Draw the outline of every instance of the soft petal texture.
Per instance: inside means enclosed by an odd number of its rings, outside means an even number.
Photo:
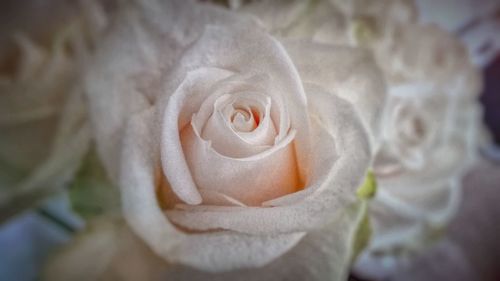
[[[245,269],[222,273],[209,273],[200,271],[190,267],[167,263],[152,252],[120,219],[104,219],[92,223],[88,230],[78,236],[71,245],[55,255],[48,265],[44,273],[44,280],[68,280],[72,281],[95,280],[145,280],[234,280],[238,281],[267,280],[346,280],[348,273],[348,265],[354,254],[351,245],[357,242],[353,240],[366,213],[366,206],[362,203],[357,203],[334,216],[328,224],[320,229],[311,232],[292,250],[268,265],[255,269]]]
[[[181,138],[184,146],[185,156],[190,167],[190,171],[199,189],[212,190],[225,194],[246,204],[255,206],[265,201],[295,192],[300,186],[292,140],[295,134],[291,134],[289,138],[282,141],[282,145],[275,145],[273,150],[268,153],[261,153],[249,158],[229,158],[219,154],[212,147],[193,132],[192,128],[188,127],[181,132]],[[204,204],[211,204],[205,200]]]
[[[375,145],[378,139],[380,130],[380,121],[385,102],[386,92],[383,76],[377,67],[369,53],[361,49],[342,46],[335,46],[333,49],[331,45],[314,43],[306,41],[283,40],[284,45],[295,64],[303,82],[318,85],[331,93],[339,96],[349,101],[359,113],[363,123],[367,129],[372,142]]]

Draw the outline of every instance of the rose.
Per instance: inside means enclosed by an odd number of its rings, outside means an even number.
[[[78,85],[76,61],[75,53],[70,51],[73,46],[75,35],[71,18],[64,14],[64,20],[47,22],[42,25],[33,24],[32,33],[11,32],[8,36],[11,40],[2,45],[0,59],[0,132],[2,136],[0,140],[0,219],[4,219],[27,207],[30,207],[44,196],[63,186],[70,179],[77,168],[86,149],[90,132],[85,120],[85,109],[83,105],[81,89]],[[61,28],[61,22],[68,26]]]
[[[481,87],[479,75],[469,61],[465,50],[457,40],[434,26],[401,26],[398,39],[390,50],[377,50],[381,55],[387,57],[392,56],[387,74],[390,81],[388,114],[384,117],[383,145],[376,158],[374,166],[380,189],[370,209],[372,213],[374,232],[374,238],[368,251],[361,259],[361,269],[365,268],[371,270],[370,264],[380,265],[380,253],[401,259],[428,247],[438,235],[456,212],[461,198],[461,178],[468,169],[475,158],[480,132],[480,109],[476,99]]]
[[[125,219],[135,233],[158,255],[170,263],[179,263],[214,272],[266,266],[264,272],[285,265],[307,268],[302,274],[313,273],[315,266],[324,266],[319,275],[345,276],[354,233],[359,225],[362,212],[356,212],[352,220],[349,209],[357,201],[355,192],[363,179],[371,160],[371,150],[366,129],[378,122],[365,116],[378,117],[384,101],[384,86],[378,70],[363,50],[353,48],[315,44],[305,41],[284,40],[280,42],[257,27],[253,22],[211,6],[173,1],[145,3],[138,11],[137,6],[125,8],[87,70],[86,85],[98,151],[111,177],[120,187]],[[299,265],[294,257],[277,259],[288,251],[296,257],[308,252],[307,247],[322,247],[313,264]],[[363,105],[364,112],[354,110],[354,105]]]
[[[414,252],[425,247],[454,214],[460,199],[460,178],[474,157],[476,147],[479,123],[476,97],[480,87],[480,80],[477,72],[471,65],[461,44],[449,35],[433,26],[421,26],[416,23],[415,7],[406,1],[371,1],[369,5],[356,1],[336,1],[302,2],[298,1],[274,4],[260,2],[240,7],[240,11],[257,16],[268,30],[286,37],[309,38],[318,42],[341,43],[368,47],[374,54],[378,64],[384,71],[389,88],[389,102],[383,119],[382,146],[378,151],[374,167],[378,182],[378,192],[371,205],[371,216],[374,228],[374,238],[359,268],[364,269],[370,266],[368,260],[383,256],[386,261],[392,254],[401,257],[398,253]],[[380,272],[386,263],[375,263],[373,272]],[[275,10],[282,12],[279,17],[270,14]]]

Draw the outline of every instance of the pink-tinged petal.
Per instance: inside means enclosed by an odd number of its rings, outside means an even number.
[[[360,184],[370,163],[371,153],[365,131],[362,126],[355,111],[350,104],[340,98],[325,92],[313,85],[306,85],[308,92],[310,112],[312,116],[313,132],[312,138],[314,151],[310,158],[312,162],[310,180],[304,188],[313,190],[309,196],[301,198],[294,194],[286,195],[281,200],[290,204],[271,207],[243,207],[193,206],[183,206],[182,210],[169,210],[165,213],[172,221],[189,229],[204,230],[224,229],[247,233],[261,234],[278,233],[288,233],[318,227],[330,218],[332,214],[356,198],[354,192]],[[288,196],[293,199],[287,200]]]
[[[248,205],[256,206],[265,201],[291,193],[301,187],[297,166],[293,142],[295,135],[294,131],[279,143],[269,149],[246,158],[232,158],[222,155],[213,149],[210,144],[196,135],[191,126],[187,126],[181,133],[181,138],[186,159],[194,180],[199,188],[220,192],[234,198]]]
[[[211,69],[202,68],[195,71],[189,72],[176,90],[174,94],[169,97],[162,122],[162,127],[158,128],[161,132],[161,158],[163,171],[169,182],[173,190],[179,198],[189,204],[199,204],[202,200],[187,164],[181,143],[180,134],[181,129],[188,124],[189,119],[196,112],[203,102],[211,93],[206,91],[215,83],[226,78],[232,74],[230,71],[215,68]]]

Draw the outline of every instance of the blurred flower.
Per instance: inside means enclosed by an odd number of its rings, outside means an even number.
[[[362,257],[361,262],[388,263],[388,256],[403,259],[424,249],[441,236],[443,229],[456,212],[461,200],[461,178],[475,160],[481,135],[480,108],[476,99],[481,89],[481,78],[468,60],[466,51],[456,39],[434,26],[403,25],[397,26],[391,47],[385,46],[377,50],[380,64],[386,62],[386,73],[389,84],[389,102],[388,109],[384,118],[383,143],[374,163],[374,170],[377,175],[380,189],[370,209],[373,218],[374,238],[366,255]]]
[[[4,219],[23,209],[31,206],[45,196],[58,189],[70,180],[86,150],[90,135],[88,124],[85,120],[86,112],[78,77],[78,68],[74,50],[75,39],[79,34],[78,27],[71,16],[58,24],[56,30],[41,37],[34,33],[33,40],[31,34],[16,32],[8,34],[15,42],[9,47],[5,47],[0,55],[0,133],[2,137],[0,141],[0,218]]]

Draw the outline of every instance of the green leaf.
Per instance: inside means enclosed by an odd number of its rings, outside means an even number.
[[[86,220],[108,213],[115,213],[119,211],[120,207],[120,198],[119,193],[115,186],[112,185],[94,149],[90,151],[87,155],[83,163],[74,180],[69,187],[69,195],[71,204],[74,211],[79,215]]]
[[[366,46],[370,45],[377,37],[376,22],[372,17],[357,17],[353,22],[352,28],[351,33],[352,31],[353,36],[359,45]]]

